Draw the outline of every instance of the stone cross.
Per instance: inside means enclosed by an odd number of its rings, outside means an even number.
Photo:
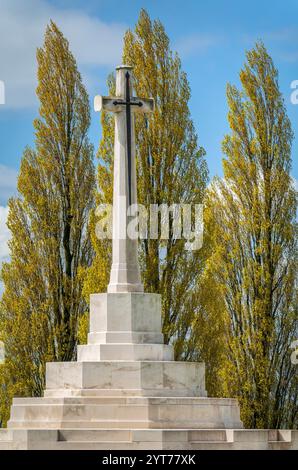
[[[143,292],[138,261],[138,240],[128,237],[127,228],[130,218],[127,212],[128,207],[137,203],[136,165],[135,160],[135,145],[134,112],[147,113],[154,111],[154,99],[137,98],[132,96],[132,86],[133,78],[131,66],[121,65],[116,68],[116,97],[96,96],[94,102],[95,111],[107,110],[114,113],[115,119],[114,166],[113,207],[113,230],[112,253],[112,265],[108,292]]]

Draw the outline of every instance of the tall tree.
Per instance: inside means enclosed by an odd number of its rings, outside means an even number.
[[[94,249],[94,257],[91,266],[87,266],[81,272],[82,277],[85,279],[83,287],[83,295],[88,303],[90,294],[97,292],[106,292],[109,279],[111,264],[111,252],[112,244],[109,238],[102,239],[98,237],[96,228],[99,220],[97,212],[97,208],[104,204],[113,204],[113,164],[114,142],[114,118],[110,113],[102,112],[100,118],[102,129],[102,137],[97,155],[99,162],[97,169],[97,191],[95,196],[96,208],[90,212],[90,216],[88,228],[92,245]],[[89,321],[88,312],[87,310],[80,324],[80,343],[86,343],[89,326]],[[107,80],[108,87],[110,95],[115,95],[115,79],[113,74],[110,74]]]
[[[204,151],[197,143],[197,137],[191,118],[188,104],[190,96],[190,90],[186,75],[181,69],[180,59],[170,51],[169,39],[160,21],[151,22],[147,12],[142,9],[135,31],[127,31],[124,40],[123,62],[133,66],[135,81],[134,87],[137,96],[151,97],[155,98],[155,110],[152,117],[137,116],[136,121],[138,200],[143,206],[179,203],[198,204],[202,201],[207,181],[207,168],[204,158]],[[163,329],[166,342],[174,341],[176,358],[188,356],[187,345],[193,317],[196,309],[194,290],[200,271],[200,251],[186,251],[183,240],[176,240],[171,229],[169,240],[154,239],[142,240],[140,248],[140,259],[145,292],[154,292],[162,294]],[[103,138],[99,151],[99,188],[105,202],[111,202],[112,167],[113,163],[113,118],[102,113]],[[87,292],[91,291],[88,286],[94,287],[94,282],[105,288],[108,280],[109,263],[104,262],[107,269],[104,274],[97,269],[98,282],[92,268],[87,279]],[[99,266],[102,259],[107,260],[106,247],[101,241],[96,241],[95,248],[97,253],[95,260]],[[110,80],[110,92],[114,82]],[[170,215],[170,227],[173,222]],[[104,277],[106,284],[101,283]]]
[[[219,350],[218,391],[228,396],[236,396],[240,398],[242,417],[246,426],[266,428],[271,427],[294,426],[298,424],[298,389],[297,374],[290,360],[290,345],[293,338],[297,337],[298,319],[295,303],[295,285],[297,273],[296,238],[297,234],[295,220],[297,204],[297,195],[290,176],[292,131],[278,83],[278,73],[263,44],[259,42],[247,55],[247,61],[240,73],[241,90],[228,84],[227,92],[231,133],[223,140],[223,150],[226,156],[223,161],[224,179],[216,179],[209,191],[205,215],[206,228],[211,245],[210,257],[206,266],[205,278],[210,281],[200,287],[208,298],[213,285],[218,300],[215,304],[207,301],[207,310],[210,324],[219,315],[222,322],[222,339],[225,351]],[[214,311],[214,305],[222,305],[219,311]]]
[[[1,303],[0,336],[5,345],[6,358],[4,365],[0,366],[1,421],[7,420],[7,407],[12,395],[40,395],[43,389],[45,361],[73,360],[76,350],[78,320],[86,308],[82,295],[82,280],[79,274],[79,269],[90,265],[93,252],[86,229],[89,210],[94,204],[95,179],[93,161],[93,149],[88,140],[87,133],[90,123],[89,100],[67,41],[52,21],[46,30],[44,44],[37,52],[38,72],[37,95],[40,101],[39,118],[34,121],[36,140],[34,149],[27,148],[23,154],[18,182],[18,196],[9,201],[8,226],[11,232],[10,248],[11,260],[3,265],[1,275],[4,285],[4,291]]]

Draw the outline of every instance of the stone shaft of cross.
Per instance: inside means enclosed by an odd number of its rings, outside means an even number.
[[[95,111],[105,110],[114,113],[115,119],[114,164],[113,213],[112,265],[108,292],[143,292],[143,287],[141,280],[138,259],[138,240],[128,237],[127,228],[130,218],[127,212],[128,207],[137,203],[137,190],[136,177],[134,116],[135,112],[144,113],[151,113],[154,108],[154,99],[134,98],[132,92],[133,75],[131,66],[121,65],[116,68],[116,97],[96,96],[94,102]]]

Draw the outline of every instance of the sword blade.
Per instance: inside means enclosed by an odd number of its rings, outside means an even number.
[[[127,152],[128,174],[128,181],[129,201],[129,205],[131,205],[131,112],[130,105],[131,107],[130,98],[130,76],[128,72],[126,74],[126,97],[125,95],[126,103],[126,118],[127,140]]]

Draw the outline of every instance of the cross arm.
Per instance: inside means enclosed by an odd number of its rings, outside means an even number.
[[[114,104],[115,101],[119,100],[119,98],[113,97],[109,97],[98,95],[94,97],[94,110],[99,112],[103,110],[114,112],[119,112],[123,110],[123,106]]]
[[[148,98],[132,98],[131,100],[132,104],[133,102],[138,103],[142,103],[142,105],[132,107],[133,111],[139,113],[150,113],[154,111],[154,99],[152,98],[146,99]]]
[[[108,97],[97,95],[94,99],[94,111],[100,111],[104,110],[112,112],[119,112],[123,111],[124,104],[126,106],[126,101],[121,98],[117,97]],[[130,101],[131,110],[134,112],[144,113],[148,113],[153,112],[154,108],[154,99],[150,98],[151,99],[137,98],[133,97]]]

